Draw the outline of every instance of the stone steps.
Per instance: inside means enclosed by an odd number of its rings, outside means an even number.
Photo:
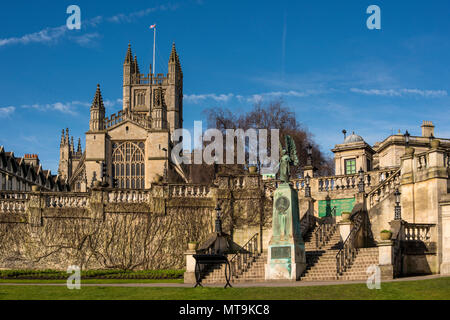
[[[339,230],[336,230],[325,245],[320,248],[315,248],[315,238],[310,236],[305,238],[305,246],[307,263],[307,267],[301,278],[301,281],[322,281],[345,280],[349,281],[366,280],[368,276],[365,272],[369,266],[378,264],[378,248],[364,248],[358,249],[356,256],[353,262],[342,275],[337,276],[336,261],[336,256],[342,245],[340,237]],[[261,282],[265,281],[265,265],[267,262],[267,251],[258,256],[245,268],[232,277],[232,283]],[[205,277],[201,282],[206,284],[217,283],[225,283],[224,270],[224,266],[213,268]]]

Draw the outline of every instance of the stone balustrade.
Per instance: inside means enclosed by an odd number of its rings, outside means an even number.
[[[416,241],[429,242],[432,240],[433,230],[435,228],[435,224],[420,224],[406,223],[404,228],[404,236],[406,241]]]
[[[29,198],[29,193],[21,192],[20,193],[16,192],[5,192],[3,191],[0,195],[0,213],[10,213],[14,214],[25,213],[26,208],[26,204]]]
[[[415,156],[416,166],[417,170],[423,170],[428,168],[429,163],[428,152],[423,152],[425,153],[418,154]]]
[[[399,186],[400,182],[401,173],[400,169],[396,169],[398,170],[390,174],[389,178],[385,179],[379,185],[369,192],[367,196],[368,200],[367,204],[369,208],[375,207],[375,205],[394,193],[396,189]]]
[[[105,200],[109,203],[144,203],[148,202],[151,195],[152,194],[148,191],[140,190],[112,190],[107,193],[107,200]]]
[[[210,191],[211,191],[209,186],[205,185],[191,185],[181,184],[179,185],[169,185],[169,195],[176,198],[179,197],[189,197],[200,198],[209,197]]]
[[[89,198],[87,194],[76,194],[66,193],[62,194],[58,193],[50,194],[44,193],[43,195],[45,200],[45,204],[47,208],[87,208],[89,205]]]

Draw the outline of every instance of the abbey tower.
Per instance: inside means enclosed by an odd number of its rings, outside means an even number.
[[[82,153],[80,142],[76,152],[73,143],[73,136],[70,140],[68,128],[61,138],[59,174],[67,180],[73,191],[86,191],[96,181],[105,181],[111,186],[126,189],[140,189],[149,188],[152,182],[159,179],[167,181],[186,181],[184,173],[181,167],[170,162],[170,156],[172,147],[171,138],[175,129],[183,128],[183,75],[180,60],[174,44],[173,45],[168,64],[168,74],[153,74],[151,66],[149,74],[141,74],[139,66],[137,56],[133,56],[131,45],[128,46],[123,67],[123,109],[116,114],[106,117],[104,104],[100,86],[98,85],[90,110],[89,129],[86,133],[86,149]],[[102,165],[106,166],[107,176],[102,178]]]

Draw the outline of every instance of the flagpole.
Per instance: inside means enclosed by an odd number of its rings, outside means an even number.
[[[153,53],[153,72],[156,77],[156,68],[155,64],[156,50],[156,25],[154,28],[154,36]]]

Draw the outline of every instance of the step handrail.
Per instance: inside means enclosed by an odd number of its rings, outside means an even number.
[[[254,257],[258,256],[259,252],[259,247],[258,243],[259,241],[259,233],[257,233],[249,239],[245,245],[241,246],[237,253],[229,260],[231,266],[232,274],[234,275],[238,275],[238,272],[242,273],[247,265],[248,268],[250,260]]]
[[[338,252],[336,256],[336,271],[338,276],[343,274],[346,270],[353,262],[356,256],[357,250],[355,246],[355,239],[363,224],[364,219],[363,212],[359,212],[353,219],[354,226],[351,230],[347,238],[344,242],[342,248]]]

